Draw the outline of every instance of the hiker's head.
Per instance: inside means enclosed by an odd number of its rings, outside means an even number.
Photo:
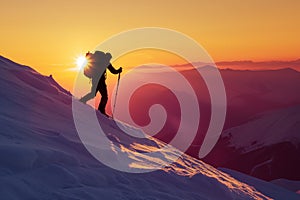
[[[108,51],[105,55],[106,55],[106,59],[111,60],[112,56]]]
[[[95,51],[93,55],[94,59],[95,57],[95,62],[100,63],[106,63],[110,62],[111,58],[112,58],[110,53],[105,53],[101,51]]]
[[[96,60],[96,62],[103,62],[105,59],[105,53],[101,51],[95,51],[94,54],[94,56]]]

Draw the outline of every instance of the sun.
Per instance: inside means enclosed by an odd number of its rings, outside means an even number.
[[[78,56],[76,59],[76,65],[78,70],[82,69],[87,63],[87,58],[86,60],[85,56],[81,55],[82,56]]]

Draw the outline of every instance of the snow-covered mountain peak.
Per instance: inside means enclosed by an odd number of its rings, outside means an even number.
[[[296,145],[300,143],[300,137],[299,133],[300,127],[300,106],[293,106],[291,107],[258,115],[247,123],[227,130],[224,132],[223,137],[228,137],[230,142],[231,146],[235,148],[242,149],[246,152],[263,147],[283,142],[290,142]]]

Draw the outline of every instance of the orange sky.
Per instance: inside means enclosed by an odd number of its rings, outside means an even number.
[[[291,60],[299,58],[300,46],[300,0],[262,0],[242,1],[238,0],[218,1],[168,1],[149,0],[129,1],[108,1],[92,0],[88,1],[64,0],[11,0],[1,2],[0,25],[1,23],[0,54],[17,62],[31,66],[43,74],[47,75],[51,74],[67,89],[72,90],[72,83],[76,73],[65,69],[73,67],[75,57],[95,47],[110,36],[129,29],[152,26],[173,29],[188,35],[193,38],[205,48],[215,61],[230,60]],[[124,59],[124,63],[117,63],[124,66],[134,64]],[[148,58],[141,58],[140,62],[144,60],[148,62]]]

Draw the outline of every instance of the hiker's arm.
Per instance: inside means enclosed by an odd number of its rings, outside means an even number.
[[[108,68],[110,72],[114,74],[118,74],[122,72],[122,67],[120,67],[117,71],[111,64],[106,68]]]

